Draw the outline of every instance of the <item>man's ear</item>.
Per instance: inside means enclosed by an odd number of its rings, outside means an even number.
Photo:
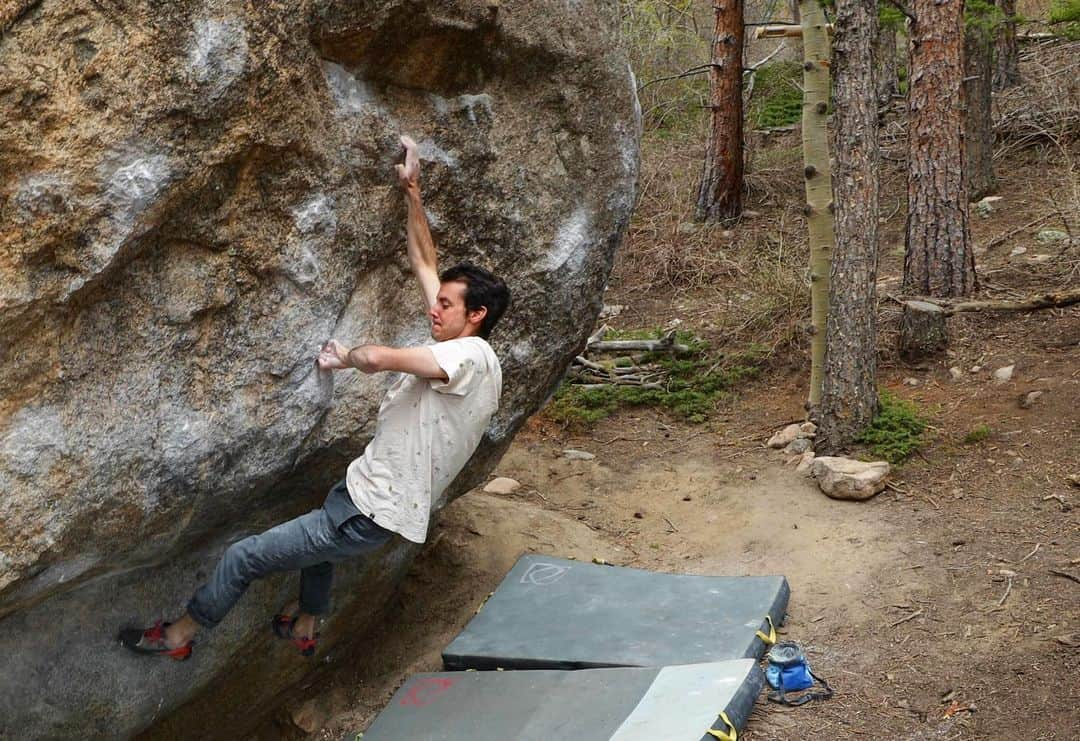
[[[488,311],[486,306],[482,306],[478,309],[468,311],[467,318],[468,323],[472,324],[479,327],[487,315]]]

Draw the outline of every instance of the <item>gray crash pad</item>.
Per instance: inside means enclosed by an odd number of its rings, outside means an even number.
[[[594,564],[538,555],[522,556],[484,606],[442,654],[446,669],[572,669],[621,666],[660,666],[762,657],[767,644],[755,635],[759,629],[768,634],[767,614],[778,627],[784,618],[790,590],[783,576],[726,577],[665,574],[630,568]]]
[[[705,732],[711,728],[727,732],[728,726],[720,716],[722,710],[736,729],[742,730],[765,679],[754,660],[742,660],[663,667],[590,669],[577,671],[539,670],[504,672],[456,672],[414,675],[401,687],[363,736],[364,741],[399,741],[403,739],[491,741],[551,741],[555,739],[630,741],[716,741]]]

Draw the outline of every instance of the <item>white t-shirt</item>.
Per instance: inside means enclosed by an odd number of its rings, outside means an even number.
[[[348,466],[346,481],[350,497],[360,512],[370,517],[380,526],[398,533],[412,542],[425,542],[432,504],[459,473],[478,445],[499,403],[502,380],[500,362],[485,339],[473,336],[441,342],[428,346],[448,378],[447,382],[404,374],[389,388],[380,406],[375,435],[361,456]]]

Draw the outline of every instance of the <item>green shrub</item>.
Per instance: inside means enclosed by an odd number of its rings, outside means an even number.
[[[1070,40],[1080,39],[1080,0],[1054,0],[1050,8],[1049,23],[1061,25],[1055,30]]]
[[[879,410],[870,426],[860,434],[856,441],[867,445],[872,454],[895,464],[904,460],[917,450],[923,444],[922,435],[928,425],[913,403],[898,398],[887,392],[882,392],[879,399]]]
[[[966,444],[972,444],[984,441],[990,437],[992,433],[992,431],[990,427],[984,423],[977,426],[966,434],[963,441]]]
[[[802,80],[802,69],[800,63],[793,61],[784,61],[765,65],[756,71],[753,97],[750,104],[749,116],[756,128],[772,128],[795,123],[801,120],[803,97],[800,85]]]
[[[716,403],[741,381],[756,376],[759,353],[750,351],[729,362],[722,362],[710,355],[707,343],[689,332],[677,332],[675,341],[688,347],[689,351],[679,356],[661,352],[644,354],[640,364],[657,364],[668,373],[661,389],[614,385],[589,388],[566,382],[561,385],[545,411],[548,417],[559,423],[574,426],[587,426],[611,415],[620,407],[655,406],[665,408],[678,417],[694,424],[705,422],[715,409]],[[611,331],[607,339],[659,339],[664,333],[658,330]],[[618,365],[621,359],[616,359],[611,365]]]

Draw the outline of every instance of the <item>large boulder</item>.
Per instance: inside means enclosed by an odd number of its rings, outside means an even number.
[[[185,736],[241,734],[276,697],[311,670],[268,637],[266,618],[297,589],[292,576],[257,583],[220,628],[204,635],[187,664],[133,658],[113,642],[117,626],[176,613],[228,543],[316,505],[370,438],[387,376],[319,373],[312,361],[326,338],[394,344],[424,341],[428,321],[405,260],[404,207],[392,178],[400,132],[418,139],[423,165],[422,189],[443,265],[472,259],[506,277],[514,303],[492,339],[506,376],[501,408],[481,448],[440,504],[482,480],[520,425],[549,395],[601,310],[603,288],[635,200],[640,126],[633,76],[618,46],[616,2],[333,1],[17,1],[0,13],[0,318],[0,710],[0,737],[127,737],[165,719]],[[398,540],[372,561],[339,568],[334,615],[324,631],[324,645],[358,639],[377,616],[418,549]]]

